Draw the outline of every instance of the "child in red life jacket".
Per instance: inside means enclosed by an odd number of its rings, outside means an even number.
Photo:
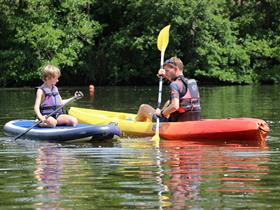
[[[42,72],[42,79],[44,83],[39,87],[37,88],[35,104],[34,105],[34,110],[36,114],[38,119],[42,121],[39,125],[42,127],[54,127],[57,125],[66,125],[75,126],[77,123],[77,119],[74,117],[63,113],[62,108],[58,111],[52,116],[46,118],[46,116],[50,114],[59,107],[66,103],[69,99],[63,101],[59,93],[58,88],[55,86],[61,74],[60,69],[50,64],[43,67]]]

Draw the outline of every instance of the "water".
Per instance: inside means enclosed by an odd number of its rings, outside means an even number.
[[[161,141],[160,149],[155,149],[149,138],[129,138],[114,140],[101,141],[85,144],[64,144],[23,140],[14,141],[4,136],[2,128],[0,132],[0,209],[177,209],[280,209],[280,163],[279,145],[280,131],[279,106],[280,102],[279,95],[280,86],[230,86],[228,87],[201,87],[203,114],[204,118],[241,117],[254,117],[266,120],[272,130],[269,134],[267,141],[263,144],[233,143],[229,144],[182,141]],[[136,112],[138,107],[142,103],[148,103],[156,105],[157,97],[157,87],[95,87],[95,97],[87,96],[71,105],[76,106],[128,112]],[[0,89],[0,119],[1,129],[8,120],[23,118],[28,119],[35,118],[32,109],[34,101],[34,89]],[[87,94],[87,88],[62,88],[61,93],[64,98],[71,97],[76,89],[80,89]]]

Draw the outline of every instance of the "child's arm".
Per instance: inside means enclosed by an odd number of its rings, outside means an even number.
[[[80,91],[75,91],[75,92],[74,96],[68,99],[67,99],[62,100],[61,98],[63,106],[65,103],[66,105],[66,103],[74,98],[77,98],[75,99],[79,98],[78,99],[80,98],[84,96],[82,92]]]
[[[73,98],[72,96],[71,98],[62,100],[61,98],[62,101],[63,106],[65,104]]]
[[[34,110],[39,120],[43,121],[45,120],[45,116],[42,115],[40,111],[40,106],[43,94],[43,91],[41,89],[37,89],[36,97],[34,106]]]

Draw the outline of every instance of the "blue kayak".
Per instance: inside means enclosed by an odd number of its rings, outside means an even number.
[[[71,126],[57,126],[54,128],[48,128],[34,127],[24,135],[20,138],[25,139],[39,140],[58,141],[86,141],[95,140],[110,139],[121,135],[121,131],[115,124],[101,125],[77,124],[75,127]],[[22,133],[32,126],[36,122],[33,120],[14,120],[7,122],[4,126],[4,131],[7,136],[16,136]]]

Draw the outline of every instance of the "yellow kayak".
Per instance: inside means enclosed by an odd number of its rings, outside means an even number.
[[[93,109],[81,108],[75,107],[71,107],[69,111],[69,114],[75,117],[79,120],[79,123],[84,122],[82,123],[89,124],[102,125],[110,123],[117,123],[118,126],[122,131],[125,135],[134,136],[153,136],[155,132],[153,130],[153,125],[155,125],[155,123],[149,122],[136,122],[135,120],[136,114],[125,113],[119,112],[106,111]]]
[[[225,119],[205,119],[196,121],[174,122],[168,122],[160,123],[160,136],[165,139],[198,140],[205,140],[216,141],[220,140],[225,141],[231,140],[254,141],[258,140],[261,141],[265,140],[270,130],[266,122],[260,119],[250,118],[229,118]],[[150,121],[140,122],[135,121],[136,114],[98,110],[84,108],[70,107],[69,114],[75,117],[79,120],[79,123],[92,124],[100,125],[99,124],[117,123],[123,134],[131,136],[152,136],[155,134],[154,129],[156,123]]]

